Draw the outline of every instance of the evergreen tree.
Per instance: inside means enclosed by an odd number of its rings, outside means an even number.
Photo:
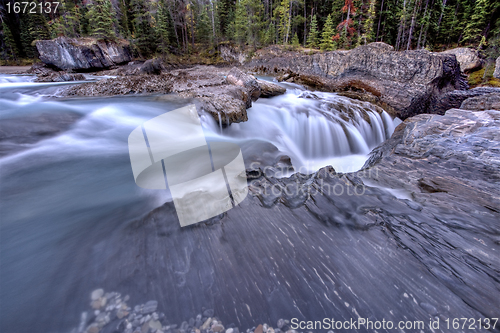
[[[108,0],[93,0],[94,4],[88,5],[87,19],[89,20],[90,32],[91,35],[98,38],[111,38],[111,39],[115,37],[115,13],[110,1]]]
[[[212,27],[210,18],[208,14],[211,10],[206,5],[201,11],[199,18],[197,21],[197,41],[204,44],[212,44],[213,42]]]
[[[145,6],[145,2],[141,0],[132,0],[131,7],[133,14],[133,42],[139,52],[143,57],[147,57],[153,54],[157,48],[156,37],[154,26],[154,21],[149,9]]]
[[[240,0],[236,6],[236,10],[233,23],[232,25],[233,35],[235,42],[241,46],[243,46],[246,41],[247,35],[248,24],[247,15],[244,5]]]
[[[163,0],[158,3],[157,20],[157,31],[159,43],[158,47],[160,52],[164,54],[168,52],[169,39],[170,35],[169,26],[169,14],[168,9],[166,4]]]
[[[370,0],[369,5],[367,16],[363,24],[363,28],[364,32],[361,38],[364,44],[370,43],[370,42],[374,40],[375,37],[374,32],[374,22],[376,14],[375,10],[375,6],[376,0]]]
[[[285,44],[287,44],[289,39],[290,25],[290,17],[291,13],[290,8],[290,0],[282,0],[279,6],[275,7],[275,15],[279,20],[278,32],[281,40]]]
[[[319,32],[317,26],[317,22],[316,15],[314,15],[311,20],[311,22],[309,31],[309,35],[307,39],[307,47],[311,47],[314,48],[318,47],[319,43]]]
[[[50,35],[48,26],[43,15],[37,12],[38,13],[34,13],[24,14],[21,19],[20,28],[20,32],[21,44],[25,55],[29,58],[33,58],[37,57],[37,51],[33,41],[38,40],[50,39]]]
[[[490,0],[477,0],[474,7],[473,13],[465,28],[463,40],[475,43],[480,42],[483,36],[483,33],[486,27],[487,20],[490,13]]]
[[[14,38],[10,29],[4,20],[3,22],[2,20],[2,24],[3,40],[4,44],[3,55],[4,59],[11,59],[15,60],[17,59],[19,55],[19,51],[15,42]]]
[[[323,29],[321,42],[320,46],[321,50],[323,50],[330,51],[334,49],[335,45],[333,39],[332,39],[335,33],[334,27],[332,22],[331,15],[328,15]]]
[[[292,46],[297,47],[301,46],[300,45],[299,39],[298,38],[297,33],[295,33],[292,39]]]

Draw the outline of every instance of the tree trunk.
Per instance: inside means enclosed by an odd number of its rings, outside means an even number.
[[[428,20],[427,16],[427,12],[429,0],[426,0],[426,4],[425,6],[424,13],[423,18],[424,16],[424,22],[423,21],[420,27],[420,30],[417,45],[417,49],[420,49],[420,46],[422,35],[424,28],[424,23]]]
[[[376,41],[378,41],[380,28],[381,21],[382,15],[383,12],[384,0],[382,0],[381,5],[379,19],[377,28]]]

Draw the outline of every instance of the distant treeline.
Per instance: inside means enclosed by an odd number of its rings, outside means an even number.
[[[76,37],[91,36],[102,38],[124,38],[130,40],[138,56],[147,57],[160,53],[188,53],[201,45],[207,49],[228,41],[240,46],[253,49],[273,44],[285,44],[326,50],[347,49],[375,41],[382,41],[392,45],[398,50],[426,48],[435,51],[460,45],[470,45],[497,53],[500,42],[500,1],[496,0],[61,0],[56,12],[13,13],[14,0],[5,0],[0,6],[2,21],[0,36],[1,55],[3,59],[30,58],[36,57],[36,49],[33,44],[33,40],[53,38],[60,36]],[[11,13],[8,13],[7,1],[11,3]]]

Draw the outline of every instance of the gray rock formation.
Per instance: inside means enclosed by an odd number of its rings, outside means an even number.
[[[81,118],[81,115],[73,112],[62,112],[60,113],[50,113],[34,114],[27,116],[21,116],[14,118],[2,119],[0,123],[0,156],[3,156],[21,151],[30,147],[38,141],[52,137],[66,130],[74,123]]]
[[[238,51],[235,47],[229,44],[220,44],[219,47],[220,53],[220,57],[225,61],[230,63],[234,63],[243,64],[248,59],[248,55],[246,53]]]
[[[132,60],[132,55],[127,41],[123,40],[112,41],[110,40],[105,41],[92,38],[75,38],[59,37],[52,40],[40,40],[35,43],[41,60],[47,65],[53,67],[63,70],[84,71],[89,71],[103,69],[119,64],[123,64]]]
[[[173,70],[156,75],[126,75],[115,78],[108,78],[94,82],[90,82],[66,88],[60,91],[61,96],[106,96],[136,94],[158,94],[177,93],[179,97],[192,99],[199,111],[209,113],[216,122],[221,122],[224,126],[248,120],[246,109],[251,107],[252,101],[260,97],[269,97],[285,93],[286,89],[276,84],[259,80],[234,68],[228,74],[227,69],[221,69],[211,66],[198,66],[188,69]],[[159,73],[158,69],[163,67],[160,61],[149,60],[140,66],[139,72]]]
[[[486,87],[478,87],[466,91],[460,90],[451,91],[446,93],[439,97],[433,102],[429,108],[426,113],[444,115],[447,110],[455,108],[461,108],[462,103],[467,99],[473,97],[495,93],[500,93],[500,88]]]
[[[458,62],[462,71],[466,73],[479,69],[483,66],[483,61],[478,51],[474,49],[470,48],[457,48],[440,52],[446,54],[451,54],[455,55]]]
[[[48,67],[42,63],[35,63],[27,72],[31,74],[35,74],[36,76],[35,82],[54,82],[77,81],[82,81],[86,80],[85,75],[78,73],[68,73],[64,71],[57,71],[53,69]]]
[[[463,101],[460,107],[460,109],[479,111],[488,110],[500,110],[500,92],[496,93],[487,94],[469,98]]]
[[[499,78],[500,80],[500,57],[498,57],[496,61],[495,71],[494,71],[493,75],[495,78]]]
[[[226,81],[231,84],[242,87],[247,91],[252,101],[256,100],[260,97],[270,97],[286,93],[286,89],[276,84],[269,82],[257,79],[252,75],[245,73],[239,69],[234,66],[229,72],[226,77]]]
[[[500,132],[500,111],[473,112],[453,109],[444,116],[422,115],[409,119],[400,126],[391,140],[377,149],[367,169],[354,174],[338,174],[328,166],[311,175],[297,174],[289,178],[273,178],[261,173],[253,176],[249,185],[249,195],[241,205],[211,220],[185,228],[179,228],[173,204],[168,203],[137,219],[99,243],[99,252],[85,261],[91,285],[117,284],[131,287],[121,290],[139,300],[158,299],[158,306],[172,322],[181,322],[197,313],[200,303],[214,309],[224,323],[233,322],[240,327],[250,327],[260,322],[275,322],[280,318],[321,320],[335,314],[337,320],[353,319],[353,308],[362,318],[386,318],[395,321],[408,319],[428,321],[431,316],[480,318],[496,316],[500,303],[498,297],[498,222],[500,218]],[[166,253],[170,254],[166,265],[145,265],[138,257],[159,263]],[[78,255],[85,259],[93,244],[79,245]],[[104,274],[89,267],[106,267],[110,273]],[[184,295],[197,295],[196,303]],[[173,298],[177,306],[171,306]]]
[[[395,52],[391,46],[383,43],[372,43],[349,51],[337,51],[306,55],[291,52],[287,53],[275,52],[275,48],[270,48],[259,51],[256,56],[245,66],[253,71],[270,74],[287,74],[286,81],[305,84],[324,91],[338,91],[353,90],[374,96],[382,103],[387,104],[394,110],[393,114],[403,119],[416,114],[424,113],[435,98],[443,93],[457,89],[464,90],[468,87],[466,82],[461,74],[459,65],[454,55],[433,53],[424,50]]]

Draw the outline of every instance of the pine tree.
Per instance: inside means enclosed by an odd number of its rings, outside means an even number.
[[[4,59],[10,59],[17,60],[17,59],[19,55],[19,51],[15,42],[14,38],[10,29],[4,20],[2,23],[3,38],[4,46],[4,56],[3,54]]]
[[[333,37],[335,32],[333,24],[331,17],[331,15],[328,15],[328,16],[323,29],[321,42],[320,46],[321,50],[324,50],[329,51],[333,50],[335,46],[334,42],[332,38]]]
[[[464,36],[463,40],[475,43],[480,42],[483,36],[482,34],[485,29],[488,17],[490,13],[490,0],[477,0],[474,7],[473,13],[464,31]]]
[[[157,45],[155,29],[154,28],[154,20],[149,9],[145,6],[145,2],[141,0],[132,0],[131,7],[133,15],[133,44],[137,47],[137,51],[144,57],[147,57],[151,55],[156,51]],[[187,42],[187,36],[184,41]]]
[[[307,39],[307,47],[311,47],[314,48],[318,47],[319,41],[319,32],[317,26],[317,22],[316,15],[314,15],[311,20],[310,28],[309,31],[309,35]]]
[[[197,40],[202,43],[205,44],[211,44],[213,43],[212,36],[212,28],[210,19],[208,15],[209,11],[209,10],[208,6],[205,6],[201,11],[199,18],[197,21]]]
[[[295,33],[292,39],[292,46],[296,47],[300,47],[300,42],[298,38],[297,33]]]
[[[276,7],[274,14],[279,20],[278,32],[281,40],[284,44],[287,44],[289,39],[289,35],[291,22],[290,18],[291,14],[290,9],[290,0],[282,0],[279,6]]]
[[[374,22],[376,14],[375,10],[375,6],[376,0],[370,0],[369,5],[368,14],[363,24],[363,28],[364,32],[361,38],[364,44],[370,43],[370,42],[374,40],[375,36],[374,31]]]
[[[20,26],[20,32],[21,44],[25,55],[29,58],[33,58],[37,57],[37,51],[35,45],[33,45],[33,41],[38,40],[50,39],[50,35],[48,26],[43,15],[39,13],[30,13],[22,16]]]
[[[158,5],[157,18],[157,31],[159,43],[158,47],[160,52],[164,54],[168,52],[169,39],[170,35],[169,30],[169,14],[167,6],[165,1],[160,1]]]
[[[94,4],[88,5],[88,11],[86,15],[89,21],[89,25],[91,30],[90,33],[93,36],[99,38],[109,38],[111,39],[115,37],[115,13],[111,4],[110,0],[94,0]]]
[[[235,42],[241,46],[245,44],[247,36],[247,32],[248,24],[247,14],[243,2],[239,1],[236,6],[236,10],[233,23],[232,25],[233,35]]]

